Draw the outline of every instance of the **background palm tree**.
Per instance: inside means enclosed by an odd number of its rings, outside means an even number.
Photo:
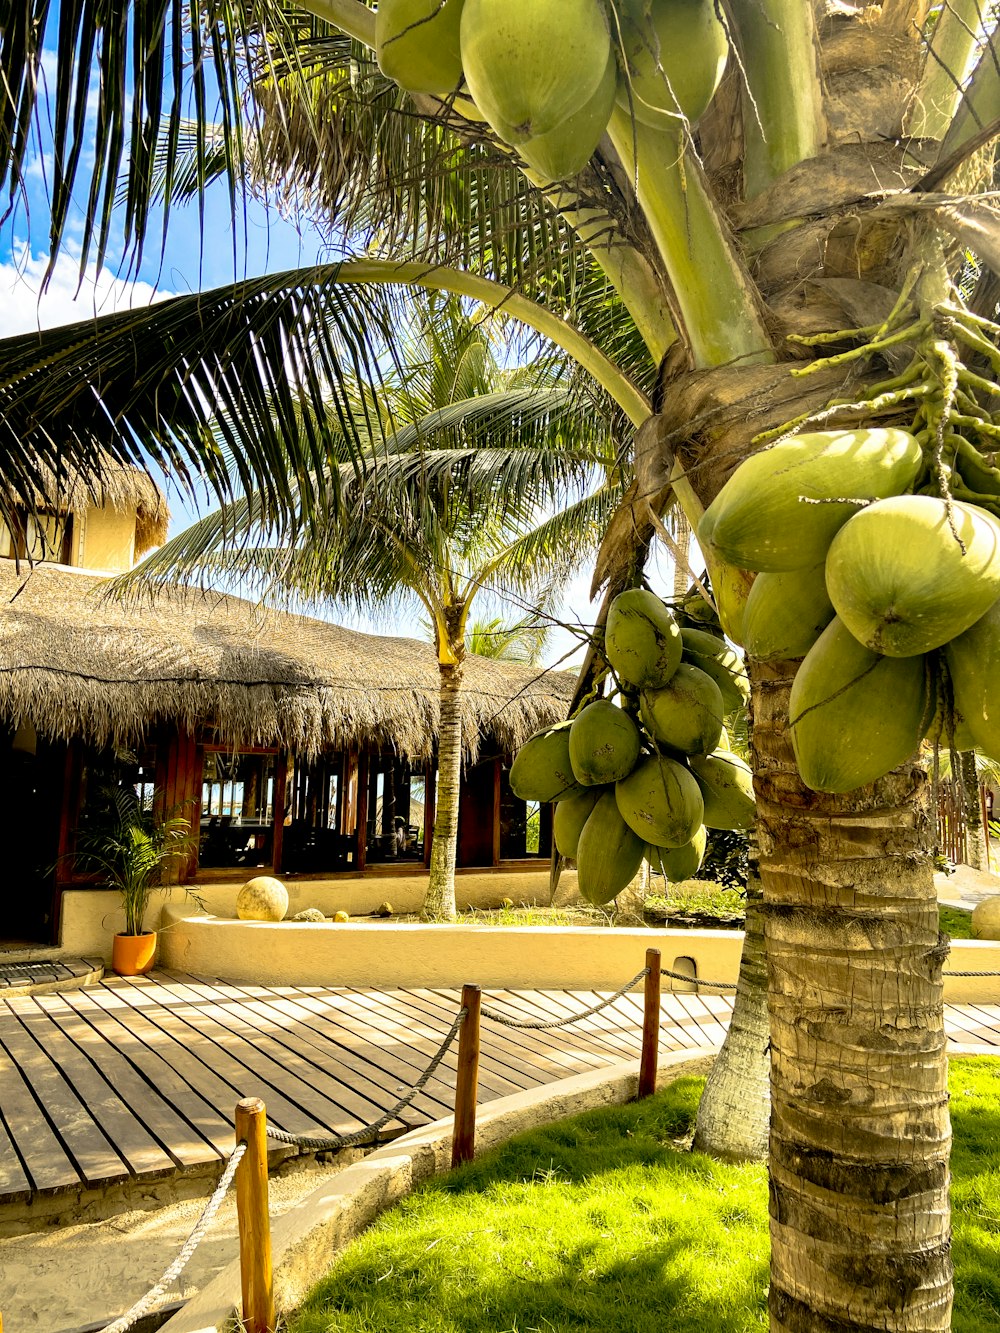
[[[436,813],[424,918],[451,920],[456,914],[454,879],[462,756],[477,740],[462,734],[462,667],[467,652],[477,644],[470,614],[474,603],[513,597],[522,603],[551,603],[554,590],[593,553],[622,492],[615,442],[597,398],[567,384],[565,364],[550,356],[528,366],[506,364],[514,351],[503,339],[500,318],[440,296],[412,306],[407,331],[392,348],[396,363],[377,386],[360,380],[352,388],[353,419],[338,422],[336,440],[369,436],[363,453],[346,446],[336,485],[320,487],[335,499],[304,541],[276,546],[254,498],[205,518],[166,544],[118,584],[123,590],[179,577],[228,578],[263,595],[392,615],[421,611],[430,624],[441,676]],[[486,629],[494,657],[531,637],[536,655],[540,644],[536,615],[498,636],[499,618]]]
[[[206,420],[223,403],[233,449],[252,448],[254,427],[292,433],[304,411],[302,486],[313,468],[336,490],[344,474],[321,467],[329,402],[347,398],[337,376],[373,347],[343,284],[414,282],[493,302],[544,332],[590,370],[635,428],[634,480],[597,560],[597,583],[613,591],[635,575],[672,492],[692,523],[760,433],[817,412],[838,396],[854,406],[834,421],[912,422],[913,400],[863,396],[868,384],[898,374],[900,352],[931,388],[942,358],[964,365],[954,321],[995,315],[1000,248],[996,218],[978,195],[991,185],[1000,64],[982,45],[984,7],[976,0],[888,0],[861,7],[799,0],[725,0],[737,60],[701,122],[660,133],[617,110],[587,167],[573,180],[541,188],[483,122],[463,116],[461,99],[409,98],[380,76],[371,58],[375,16],[361,0],[306,0],[319,19],[274,5],[250,12],[225,3],[187,40],[222,70],[227,175],[239,181],[239,56],[247,51],[266,164],[337,224],[371,243],[363,259],[180,300],[141,319],[0,345],[0,397],[12,470],[46,438],[94,443],[109,436],[163,449],[175,413],[181,438],[211,459]],[[771,1067],[772,1327],[931,1333],[950,1326],[945,1065],[936,903],[927,849],[926,775],[908,765],[863,792],[824,798],[801,786],[787,736],[787,695],[796,664],[753,668],[754,747],[767,930]],[[83,2],[60,45],[53,252],[64,224],[66,184],[87,160],[71,150],[83,92],[75,64],[99,52],[108,114],[100,117],[88,236],[105,234],[108,179],[131,115],[135,146],[126,188],[129,234],[140,239],[149,211],[158,140],[169,143],[177,100],[160,122],[162,90],[193,74],[204,83],[207,59],[176,61],[153,11],[139,5],[133,68],[128,22],[108,22],[108,3]],[[15,185],[23,167],[48,6],[36,0],[4,32],[2,134]],[[982,259],[981,278],[964,296],[955,290],[955,238]],[[831,365],[809,338],[844,330],[836,349],[860,355]],[[721,603],[740,590],[733,572],[716,566],[711,581]],[[892,346],[865,349],[866,331],[898,319]],[[304,509],[324,509],[330,498],[307,488]],[[197,187],[209,176],[208,154],[199,149]],[[271,401],[291,383],[278,414]]]

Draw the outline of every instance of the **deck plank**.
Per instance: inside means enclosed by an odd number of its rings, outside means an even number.
[[[64,998],[79,1016],[91,1026],[100,1037],[120,1050],[148,1083],[157,1089],[161,1097],[168,1098],[170,1103],[199,1136],[199,1141],[208,1144],[219,1158],[228,1156],[232,1150],[234,1139],[231,1115],[227,1118],[195,1091],[174,1064],[144,1042],[139,1035],[102,1007],[84,990],[65,993]]]
[[[157,972],[144,979],[109,978],[94,987],[57,994],[0,998],[0,1202],[135,1177],[150,1177],[197,1164],[215,1164],[231,1150],[233,1107],[243,1095],[261,1096],[275,1125],[298,1134],[346,1133],[381,1116],[420,1077],[458,1010],[459,992],[445,988],[377,991],[317,986],[267,986],[232,983],[209,977]],[[483,1103],[514,1091],[639,1057],[642,995],[631,991],[597,1013],[558,1029],[524,1030],[483,1022],[480,1097]],[[662,999],[661,1050],[704,1049],[720,1042],[732,1012],[731,995],[664,991]],[[604,998],[595,992],[490,991],[485,1003],[518,1019],[567,1017]],[[449,1115],[453,1104],[457,1046],[452,1047],[426,1088],[393,1124],[407,1128]],[[1000,1046],[1000,1005],[946,1005],[945,1022],[950,1043]]]
[[[24,1186],[17,1182],[27,1175],[33,1192],[44,1193],[76,1186],[81,1182],[78,1169],[52,1130],[38,1103],[4,1046],[0,1043],[0,1110],[10,1138],[16,1146],[19,1162],[5,1159],[0,1165],[0,1177],[3,1181],[5,1195],[8,1187],[16,1196]]]
[[[58,1010],[54,1014],[46,1011],[41,1002],[48,996],[31,997],[34,1007],[18,1015],[23,1024],[62,1072],[80,1099],[86,1104],[134,1175],[165,1174],[181,1163],[169,1155],[122,1098],[116,1079],[124,1076],[121,1066],[124,1062],[115,1048],[103,1043],[99,1056],[100,1068],[94,1065],[75,1043],[69,1030],[74,1025],[63,1022],[65,1015]],[[148,1099],[140,1092],[140,1097],[146,1110]]]
[[[89,1186],[128,1178],[129,1168],[112,1146],[94,1118],[91,1106],[81,1099],[60,1068],[53,1063],[48,1053],[26,1027],[10,1022],[4,1027],[3,1040],[8,1055],[17,1066],[23,1078],[45,1110],[46,1115],[69,1157],[75,1163],[81,1180]]]

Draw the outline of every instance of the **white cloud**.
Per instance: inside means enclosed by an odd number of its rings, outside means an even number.
[[[23,251],[19,260],[16,256],[0,265],[0,337],[91,319],[120,309],[141,307],[170,295],[144,282],[126,282],[106,270],[95,278],[91,269],[80,285],[78,260],[68,252],[60,256],[45,292],[41,291],[48,256],[31,256]]]

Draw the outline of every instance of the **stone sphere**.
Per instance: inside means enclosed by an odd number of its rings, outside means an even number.
[[[287,890],[280,880],[267,876],[259,876],[251,879],[240,889],[236,902],[237,917],[242,920],[276,922],[283,920],[287,912],[289,899]]]
[[[334,913],[332,920],[337,923],[341,923],[348,922],[350,919],[349,914],[345,911],[339,910]]]
[[[972,915],[972,933],[975,938],[987,940],[1000,940],[1000,896],[992,896],[981,901],[975,908]]]

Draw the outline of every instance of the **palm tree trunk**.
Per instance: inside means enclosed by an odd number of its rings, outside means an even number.
[[[960,776],[963,801],[966,839],[966,862],[972,868],[981,871],[989,871],[983,824],[979,776],[977,771],[974,751],[960,754]]]
[[[763,1161],[767,1153],[770,1103],[769,1084],[769,1037],[767,999],[767,976],[761,887],[758,878],[751,876],[747,889],[745,937],[732,1019],[722,1049],[708,1076],[698,1110],[693,1149],[726,1160]]]
[[[941,974],[943,959],[931,865],[926,775],[914,765],[899,768],[878,783],[843,796],[825,796],[805,788],[797,774],[787,729],[788,695],[796,663],[756,664],[752,679],[757,766],[758,838],[765,905],[771,1048],[770,1208],[772,1250],[770,1304],[772,1333],[833,1332],[942,1333],[950,1328],[951,1274],[948,1187],[949,1125]]]
[[[455,879],[462,750],[462,734],[460,704],[462,670],[460,665],[440,663],[440,716],[437,797],[428,886],[421,914],[424,920],[452,920],[456,919]]]

